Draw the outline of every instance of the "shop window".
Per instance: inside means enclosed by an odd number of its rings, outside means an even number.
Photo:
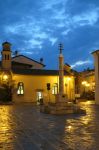
[[[18,84],[18,88],[17,93],[19,95],[23,95],[24,93],[24,86],[23,82],[19,82]]]

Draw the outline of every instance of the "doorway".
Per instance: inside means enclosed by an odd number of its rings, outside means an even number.
[[[37,94],[37,105],[40,105],[40,101],[43,97],[43,93],[40,91],[38,91]]]

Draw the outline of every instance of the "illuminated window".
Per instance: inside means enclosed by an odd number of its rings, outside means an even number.
[[[18,84],[18,88],[17,93],[19,95],[23,95],[24,93],[24,86],[23,82],[19,82]]]
[[[59,84],[55,83],[52,88],[52,94],[58,94],[58,85]]]

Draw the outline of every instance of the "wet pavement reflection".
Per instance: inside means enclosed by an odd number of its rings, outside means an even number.
[[[80,103],[81,106],[86,109],[87,114],[85,115],[79,115],[75,114],[71,115],[58,116],[40,113],[39,111],[39,107],[37,106],[33,106],[32,104],[9,105],[0,105],[0,150],[99,150],[99,115],[98,117],[99,111],[99,106],[97,106],[91,101],[86,101],[88,102],[84,102]]]

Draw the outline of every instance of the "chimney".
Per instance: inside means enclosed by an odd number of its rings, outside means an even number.
[[[40,62],[42,65],[43,61],[43,58],[40,58]]]

